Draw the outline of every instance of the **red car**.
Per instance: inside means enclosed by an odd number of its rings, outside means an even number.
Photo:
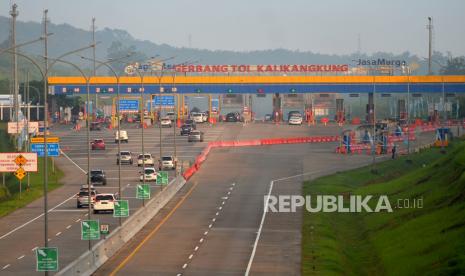
[[[93,150],[105,150],[105,143],[103,139],[95,139],[91,144],[92,151]]]

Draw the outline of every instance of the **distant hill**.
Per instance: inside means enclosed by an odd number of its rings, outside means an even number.
[[[415,74],[426,74],[426,61],[408,52],[398,55],[380,52],[371,56],[361,53],[356,53],[349,55],[331,55],[308,52],[294,51],[283,49],[250,51],[246,52],[224,51],[215,51],[200,49],[175,47],[165,44],[159,44],[149,41],[136,39],[124,30],[105,28],[96,32],[96,40],[100,42],[96,51],[97,58],[101,60],[109,56],[108,50],[113,42],[120,42],[124,48],[131,48],[141,53],[147,57],[158,55],[165,57],[177,56],[173,62],[182,62],[186,60],[199,60],[203,64],[297,64],[320,63],[327,64],[331,63],[346,64],[354,64],[354,59],[363,58],[384,58],[405,60],[420,65]],[[91,31],[76,28],[68,24],[55,24],[51,22],[48,31],[55,34],[49,38],[49,55],[53,57],[65,52],[91,44]],[[17,39],[18,43],[38,38],[41,34],[41,23],[17,21]],[[9,35],[9,18],[0,15],[0,42],[6,43]],[[38,43],[23,48],[24,52],[36,55],[42,55],[44,46]],[[90,63],[84,61],[77,56],[71,56],[69,60],[90,68]],[[447,57],[441,53],[436,52],[434,58],[439,63],[446,64]],[[5,73],[4,61],[5,57],[0,57],[0,76]],[[82,55],[91,56],[91,51],[89,50]],[[437,71],[440,67],[435,64],[433,70]]]

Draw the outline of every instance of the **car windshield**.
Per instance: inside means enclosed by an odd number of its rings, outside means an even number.
[[[191,135],[200,135],[200,131],[193,131],[192,130]]]
[[[147,154],[143,155],[141,153],[138,157],[138,159],[144,159],[142,158],[149,159],[151,158],[151,155]]]
[[[145,174],[150,174],[155,173],[155,170],[151,168],[147,169],[145,169]]]
[[[89,192],[88,194],[88,191],[80,191],[78,196],[82,197],[83,196],[88,196]],[[95,195],[95,192],[91,191],[91,195]]]
[[[119,153],[123,156],[127,156],[131,154],[128,152],[121,152]]]
[[[162,160],[165,161],[171,161],[172,159],[172,157],[168,157],[164,156],[166,157],[162,157]]]
[[[101,143],[104,141],[101,139],[95,139],[94,142],[97,143]]]
[[[99,170],[92,170],[91,173],[91,175],[99,175],[103,174],[103,171]]]
[[[97,195],[96,198],[96,200],[114,200],[114,199],[113,195]]]

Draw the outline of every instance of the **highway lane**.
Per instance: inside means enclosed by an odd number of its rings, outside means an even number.
[[[87,248],[87,241],[80,241],[80,221],[86,219],[87,209],[77,209],[75,195],[79,188],[85,181],[85,176],[82,170],[87,170],[86,143],[86,131],[74,132],[64,127],[56,127],[52,131],[61,138],[61,144],[65,153],[74,163],[63,156],[56,159],[56,164],[66,173],[63,182],[65,186],[49,194],[49,208],[58,207],[50,211],[49,218],[49,232],[50,246],[58,246],[60,253],[60,267],[64,266],[84,252]],[[38,200],[0,220],[0,248],[10,248],[0,253],[0,274],[29,275],[35,270],[35,258],[32,249],[43,244],[43,205],[42,200]],[[99,192],[117,192],[117,181],[116,148],[114,142],[113,132],[103,130],[99,132],[91,132],[91,138],[105,137],[109,142],[107,151],[91,151],[91,168],[101,168],[106,170],[109,179],[106,187],[96,187]],[[130,214],[142,205],[141,200],[135,199],[135,189],[140,180],[138,172],[142,169],[135,166],[122,165],[122,179],[123,199],[128,199],[130,204]],[[184,149],[193,151],[189,155],[192,161],[207,143],[186,143],[187,137],[176,137],[179,142],[178,155],[182,153]],[[146,129],[145,135],[151,136],[145,144],[146,151],[152,152],[158,160],[158,129]],[[128,129],[131,141],[127,144],[122,144],[122,149],[129,149],[136,153],[140,152],[140,129]],[[110,230],[117,226],[118,220],[110,214],[92,214],[92,218],[99,219],[101,223],[110,224]],[[163,146],[172,144],[172,128],[170,132],[163,129]],[[158,192],[160,187],[153,187],[152,192]],[[171,180],[175,172],[169,172]],[[165,151],[168,155],[171,152]]]
[[[248,264],[262,216],[264,196],[268,191],[271,180],[308,171],[321,171],[351,167],[369,161],[369,156],[341,156],[332,153],[334,145],[328,144],[301,144],[214,150],[197,174],[188,183],[185,190],[197,183],[195,189],[164,224],[159,226],[162,217],[167,211],[151,221],[142,232],[127,248],[104,265],[95,275],[107,275],[112,272],[122,275],[243,275]],[[274,218],[272,214],[265,222],[263,247],[259,241],[252,272],[285,275],[300,274],[300,212]],[[273,193],[300,194],[302,179],[294,179],[284,183],[283,188],[276,189]],[[151,238],[143,242],[144,236],[156,227],[161,227]],[[139,251],[133,251],[142,241]]]

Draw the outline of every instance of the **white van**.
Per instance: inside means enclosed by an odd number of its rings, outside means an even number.
[[[121,141],[121,143],[124,142],[128,143],[128,135],[126,130],[120,130],[120,134],[119,137]],[[115,143],[118,143],[118,131],[116,131],[115,134]]]

